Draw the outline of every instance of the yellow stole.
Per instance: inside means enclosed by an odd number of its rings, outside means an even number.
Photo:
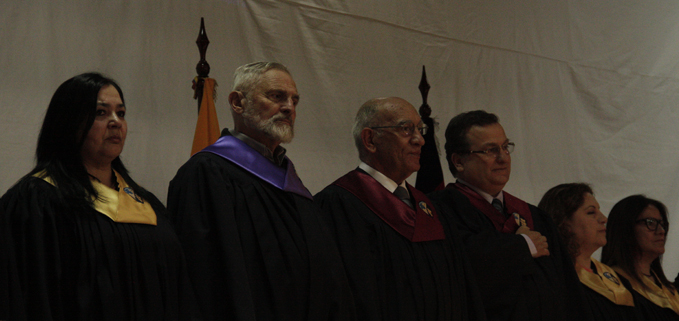
[[[157,218],[155,213],[150,204],[137,195],[133,191],[119,174],[114,170],[119,189],[119,192],[107,186],[96,180],[91,178],[92,185],[99,195],[100,199],[93,199],[94,209],[98,212],[108,217],[115,222],[122,223],[133,223],[153,225],[157,225]],[[53,180],[44,171],[33,175],[35,177],[41,178],[52,185],[56,186]]]
[[[616,266],[612,268],[621,275],[629,280],[634,290],[653,303],[663,308],[672,309],[675,313],[679,314],[679,296],[676,291],[671,290],[666,287],[661,287],[651,280],[645,277],[641,279],[646,288],[642,286],[642,284],[632,278],[619,267]]]
[[[591,257],[591,261],[594,265],[597,273],[593,273],[578,265],[576,265],[576,271],[581,283],[618,305],[630,306],[634,307],[634,303],[632,293],[626,289],[617,276],[616,272],[611,268]]]

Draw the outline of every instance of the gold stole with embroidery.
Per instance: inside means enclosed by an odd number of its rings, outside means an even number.
[[[646,287],[642,286],[642,284],[632,278],[619,267],[616,266],[612,268],[619,274],[629,280],[634,290],[653,303],[663,308],[672,309],[675,313],[679,314],[679,296],[677,292],[666,287],[659,286],[654,282],[646,278],[642,278],[642,282]],[[657,276],[653,275],[657,278]]]
[[[124,223],[133,223],[153,225],[157,225],[157,217],[151,205],[135,193],[115,170],[113,171],[118,183],[119,189],[118,191],[107,186],[94,179],[91,179],[92,184],[99,195],[100,199],[93,199],[94,209],[98,212],[108,217],[115,222]],[[56,186],[52,179],[44,171],[33,175],[44,180],[52,185]]]
[[[576,270],[581,283],[610,300],[617,305],[634,306],[634,303],[632,293],[627,290],[621,282],[616,273],[613,269],[591,257],[591,261],[594,265],[597,273],[594,273],[587,270],[579,265],[576,265]]]

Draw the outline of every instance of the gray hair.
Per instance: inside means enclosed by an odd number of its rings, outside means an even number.
[[[362,161],[367,154],[362,142],[361,133],[364,128],[377,126],[382,117],[379,114],[380,109],[379,108],[383,99],[371,99],[363,104],[359,109],[355,118],[355,122],[352,130],[353,138],[359,154],[359,157]]]
[[[234,73],[234,80],[233,91],[239,91],[243,92],[245,96],[249,95],[258,83],[261,75],[266,72],[273,69],[282,71],[291,76],[291,75],[287,68],[282,64],[275,62],[254,62],[238,67]]]

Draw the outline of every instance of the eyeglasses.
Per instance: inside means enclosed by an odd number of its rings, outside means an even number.
[[[386,126],[368,127],[371,129],[395,128],[400,128],[404,136],[408,137],[412,136],[416,128],[420,133],[421,135],[425,135],[428,131],[428,127],[424,124],[423,123],[421,127],[416,126],[412,123],[406,123],[408,124],[404,124],[392,126]]]
[[[484,154],[488,156],[494,157],[496,158],[500,156],[502,152],[503,152],[508,155],[513,152],[515,145],[513,142],[509,142],[501,146],[498,146],[490,148],[483,150],[478,150],[476,151],[472,150],[467,152],[467,153],[476,154]]]
[[[648,230],[653,232],[657,231],[658,227],[660,226],[665,230],[663,231],[667,232],[669,227],[669,223],[663,220],[659,220],[652,218],[647,218],[643,219],[640,219],[636,221],[637,224],[643,222],[645,222],[645,224]]]

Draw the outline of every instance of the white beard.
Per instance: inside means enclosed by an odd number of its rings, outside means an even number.
[[[273,140],[279,141],[282,143],[287,143],[291,142],[294,136],[294,126],[284,122],[277,122],[281,120],[289,119],[292,124],[292,121],[288,117],[281,113],[275,115],[268,119],[263,120],[255,108],[251,104],[244,109],[243,118],[244,122],[247,127],[257,129]]]

